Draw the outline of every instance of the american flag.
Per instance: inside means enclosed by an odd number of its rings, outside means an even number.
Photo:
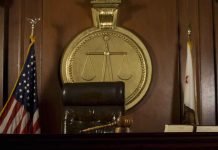
[[[36,65],[35,51],[34,47],[35,39],[34,37],[30,37],[30,43],[26,60],[19,77],[9,98],[5,105],[0,115],[0,133],[5,134],[40,134],[39,115],[38,103],[37,90],[37,86]]]

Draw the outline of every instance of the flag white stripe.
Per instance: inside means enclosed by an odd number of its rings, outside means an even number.
[[[38,130],[33,134],[40,134],[41,132],[40,128],[38,128]]]
[[[39,110],[37,109],[34,114],[33,119],[33,125],[36,123],[39,117]]]
[[[7,131],[7,133],[14,133],[14,131],[20,122],[22,118],[22,115],[24,110],[24,106],[20,107],[20,108],[14,118],[9,127]]]
[[[21,131],[20,129],[21,132],[19,133],[23,133],[23,131],[26,127],[26,125],[27,125],[30,118],[30,114],[27,112],[26,112],[22,120],[21,125]]]
[[[10,118],[14,108],[17,102],[13,97],[13,102],[9,110],[2,123],[0,126],[0,133],[3,133],[4,130],[7,125],[8,122]]]
[[[40,134],[41,132],[38,122],[39,118],[39,109],[37,109],[34,114],[33,119],[33,127],[34,129],[33,130],[34,134]],[[35,129],[35,127],[36,127],[36,128]],[[36,130],[36,131],[35,132],[35,130]]]

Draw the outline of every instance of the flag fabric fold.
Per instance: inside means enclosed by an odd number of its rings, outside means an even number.
[[[188,39],[187,44],[187,51],[186,66],[185,75],[184,92],[184,106],[185,104],[184,110],[185,114],[183,115],[187,117],[190,119],[185,118],[185,119],[190,121],[187,121],[191,124],[198,124],[197,106],[196,96],[195,91],[195,81],[193,67],[192,49],[192,43],[190,39]]]
[[[4,107],[1,112],[0,117],[0,133],[5,134],[40,134],[39,115],[38,101],[37,90],[37,83],[36,62],[34,45],[35,41],[35,37],[31,35],[26,59],[24,64],[21,70],[21,72],[9,97]]]

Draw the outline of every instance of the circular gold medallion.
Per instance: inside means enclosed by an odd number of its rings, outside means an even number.
[[[125,109],[127,110],[131,108],[139,102],[143,97],[146,93],[149,87],[151,81],[152,73],[152,66],[150,57],[148,52],[146,48],[142,42],[133,34],[127,30],[119,27],[117,27],[114,29],[100,29],[94,27],[83,32],[72,41],[67,48],[63,56],[61,66],[61,74],[63,83],[84,82],[93,82],[116,81],[121,81],[125,82]]]

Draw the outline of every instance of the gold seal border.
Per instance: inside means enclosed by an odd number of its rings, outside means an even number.
[[[137,86],[136,90],[124,101],[128,103],[125,104],[125,109],[128,110],[134,106],[139,102],[142,100],[142,99],[146,94],[150,85],[152,78],[152,64],[150,56],[147,49],[141,41],[134,34],[129,31],[125,29],[120,27],[116,27],[116,28],[111,31],[113,32],[117,32],[120,34],[128,37],[127,40],[131,39],[132,42],[134,42],[134,45],[131,44],[131,46],[135,47],[137,53],[142,53],[137,55],[140,57],[141,62],[142,63],[140,64],[145,63],[145,69],[142,69],[142,73],[144,77],[144,78],[139,79],[141,80],[143,84],[139,84],[143,86]],[[92,34],[93,34],[93,38],[96,32],[104,32],[104,30],[94,27],[89,29],[88,29],[79,34],[75,39],[73,39],[67,47],[63,55],[61,62],[61,70],[60,68],[61,78],[63,83],[69,83],[76,82],[67,75],[70,74],[72,75],[72,72],[65,72],[70,68],[67,68],[67,67],[73,59],[71,57],[72,47],[77,47],[78,50],[82,45],[84,42],[83,38],[84,39]],[[141,56],[142,56],[144,57],[142,59]]]

